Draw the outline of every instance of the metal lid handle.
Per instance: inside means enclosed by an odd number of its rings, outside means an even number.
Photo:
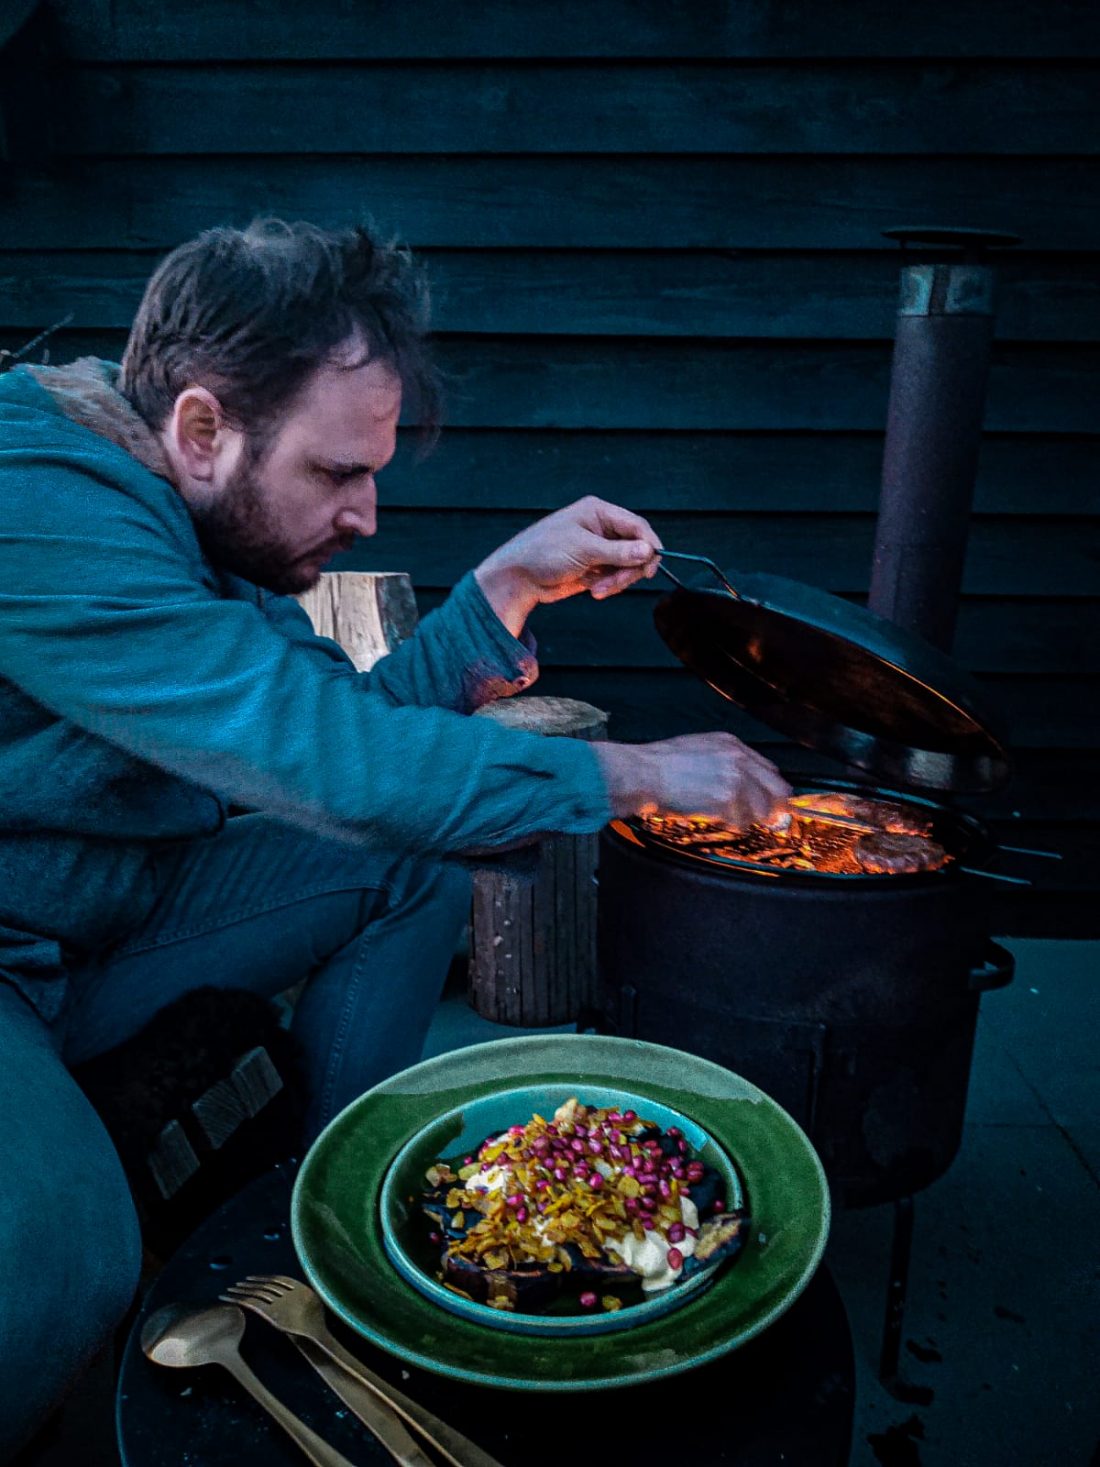
[[[659,568],[671,580],[679,587],[687,589],[682,581],[670,570],[663,563],[664,558],[672,558],[699,563],[708,568],[719,581],[733,599],[740,599],[739,594],[732,586],[716,563],[707,557],[683,552],[677,552],[662,548],[659,554],[662,558],[662,563]]]

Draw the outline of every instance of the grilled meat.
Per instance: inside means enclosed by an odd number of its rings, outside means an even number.
[[[882,832],[860,837],[855,846],[854,853],[860,868],[868,874],[902,874],[937,869],[947,857],[944,848],[936,842],[921,836]]]

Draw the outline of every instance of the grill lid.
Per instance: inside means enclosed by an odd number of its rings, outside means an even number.
[[[662,562],[662,568],[677,588],[660,600],[653,615],[659,634],[682,663],[749,714],[806,747],[825,752],[877,777],[935,791],[984,792],[1003,784],[1011,771],[1007,750],[981,705],[980,688],[955,662],[921,638],[864,609],[814,587],[775,575],[730,573],[728,578],[707,558],[665,551],[663,557],[700,562],[717,577],[720,587],[688,587]]]

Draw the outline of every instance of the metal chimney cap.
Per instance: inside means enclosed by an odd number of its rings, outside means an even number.
[[[1012,246],[1022,243],[1021,237],[1011,232],[962,227],[923,225],[895,227],[881,231],[884,237],[899,242],[904,248],[907,244],[949,246],[972,250]]]

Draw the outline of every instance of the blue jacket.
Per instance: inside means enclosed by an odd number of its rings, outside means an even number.
[[[0,378],[0,976],[16,983],[48,1018],[62,1007],[66,955],[90,953],[135,923],[151,898],[151,852],[158,843],[213,836],[223,825],[229,805],[248,807],[329,837],[400,851],[447,854],[544,831],[593,832],[611,816],[595,752],[585,742],[519,733],[467,715],[481,704],[534,678],[531,650],[507,633],[470,574],[407,642],[367,673],[359,673],[336,643],[317,636],[299,604],[218,570],[202,554],[184,499],[158,468],[156,442],[115,391],[112,365],[87,360],[67,369],[19,368]]]

